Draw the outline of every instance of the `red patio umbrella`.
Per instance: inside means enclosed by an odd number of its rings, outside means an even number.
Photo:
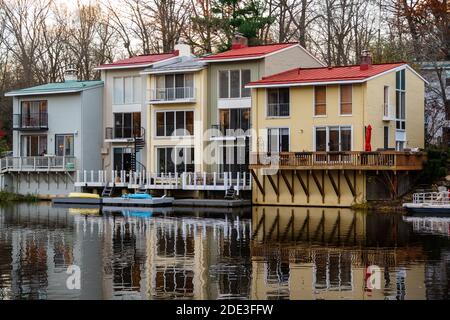
[[[371,144],[371,136],[372,128],[370,124],[366,129],[365,140],[365,151],[368,152],[372,151]]]

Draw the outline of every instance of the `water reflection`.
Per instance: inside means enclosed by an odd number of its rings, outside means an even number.
[[[2,208],[0,212],[0,299],[293,299],[447,299],[449,295],[450,253],[448,232],[448,221],[404,218],[400,215],[359,212],[343,209],[257,207],[250,210],[224,211],[208,209],[136,209],[120,211],[116,208],[94,209],[54,208],[46,204]],[[366,287],[366,268],[371,265],[380,266],[382,275],[381,288],[371,290]],[[81,268],[81,290],[68,290],[66,286],[67,267],[74,264]]]

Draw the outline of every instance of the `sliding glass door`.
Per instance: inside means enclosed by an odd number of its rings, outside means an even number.
[[[341,152],[346,151],[352,151],[352,128],[349,126],[326,126],[322,127],[315,127],[315,151]]]

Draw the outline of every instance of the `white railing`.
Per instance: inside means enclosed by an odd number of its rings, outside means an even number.
[[[417,193],[413,194],[413,203],[418,204],[426,203],[427,204],[441,205],[448,204],[450,203],[450,192],[446,191],[441,192],[419,193]]]
[[[0,159],[0,168],[1,172],[10,171],[76,171],[76,157],[52,156],[37,156],[35,157],[6,157]]]
[[[197,190],[226,191],[232,187],[238,192],[244,190],[251,190],[251,179],[248,173],[216,173],[197,172],[169,173],[157,173],[124,171],[118,171],[114,170],[110,171],[103,170],[93,171],[78,171],[76,177],[75,187],[97,187],[110,186],[123,187],[135,189],[160,189]]]
[[[174,88],[165,88],[149,89],[149,96],[151,101],[169,101],[186,100],[190,100],[195,99],[195,89],[192,87],[178,87]]]
[[[267,106],[267,116],[270,117],[288,117],[290,112],[290,104],[288,103],[269,103]]]

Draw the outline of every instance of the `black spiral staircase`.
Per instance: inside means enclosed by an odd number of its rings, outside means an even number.
[[[133,172],[137,172],[137,169],[141,169],[138,171],[146,171],[145,167],[141,162],[137,161],[137,153],[143,149],[144,149],[145,143],[145,129],[141,126],[140,130],[136,130],[133,132],[134,144],[134,151],[131,156],[131,169]]]

